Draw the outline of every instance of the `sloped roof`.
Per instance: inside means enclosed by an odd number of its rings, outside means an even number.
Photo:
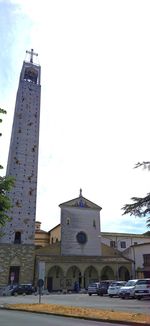
[[[114,236],[120,237],[118,236],[125,237],[129,237],[127,238],[132,237],[141,238],[145,239],[143,238],[147,239],[145,238],[149,239],[148,238],[150,239],[150,237],[148,236],[142,235],[144,234],[131,233],[127,233],[121,232],[123,233],[119,232],[109,232],[101,231],[101,235],[106,236],[110,236],[111,234],[112,238]]]
[[[148,245],[150,246],[150,242],[143,242],[145,243],[134,244],[130,246],[133,247],[137,247],[141,246]]]
[[[96,204],[87,199],[81,195],[81,196],[78,197],[73,199],[60,204],[59,207],[71,207],[91,209],[101,210],[102,208]]]
[[[60,223],[58,224],[47,232],[49,233],[54,230],[58,228],[59,226],[60,228]]]
[[[57,243],[47,245],[47,246],[37,249],[36,250],[36,254],[45,255],[60,255],[60,242],[55,242]]]

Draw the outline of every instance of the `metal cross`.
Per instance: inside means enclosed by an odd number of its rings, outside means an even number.
[[[80,187],[80,195],[79,195],[81,198],[82,194],[82,189]]]
[[[35,50],[31,49],[31,51],[26,50],[26,53],[30,54],[30,62],[33,63],[33,55],[38,56],[38,54],[33,51]]]

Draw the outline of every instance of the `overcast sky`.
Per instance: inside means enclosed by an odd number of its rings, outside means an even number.
[[[0,58],[1,65],[0,82],[0,106],[7,111],[7,115],[3,117],[3,123],[1,127],[3,134],[0,140],[0,162],[4,167],[3,173],[5,175],[16,95],[21,67],[23,62],[26,58],[26,50],[34,49],[38,54],[39,63],[41,67],[41,112],[38,181],[37,210],[37,220],[42,222],[42,229],[49,230],[60,222],[60,211],[59,204],[77,197],[82,187],[83,196],[102,207],[101,216],[101,227],[103,231],[141,233],[147,231],[144,219],[140,219],[133,216],[122,216],[122,207],[125,203],[129,203],[132,196],[145,196],[150,190],[150,175],[146,170],[132,169],[138,161],[150,160],[150,124],[149,120],[150,102],[150,1],[124,0],[24,0],[0,1],[0,41],[1,45]]]

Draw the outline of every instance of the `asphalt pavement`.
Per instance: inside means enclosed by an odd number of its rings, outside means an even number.
[[[55,316],[42,314],[34,313],[23,312],[4,310],[0,310],[0,325],[5,326],[25,326],[29,325],[36,326],[84,326],[116,326],[116,323],[113,323],[101,322],[85,320],[76,318]],[[123,326],[129,326],[126,324],[120,324]]]
[[[86,294],[51,294],[49,295],[43,295],[41,298],[41,303],[54,304],[66,305],[71,306],[75,306],[93,308],[103,309],[106,310],[123,311],[147,314],[150,314],[150,299],[145,300],[127,299],[123,300],[119,298],[110,298],[106,296],[101,297],[96,295],[89,296]],[[21,296],[23,295],[17,295],[19,296],[1,297],[0,298],[0,305],[6,304],[21,303],[39,303],[39,296],[31,295]]]

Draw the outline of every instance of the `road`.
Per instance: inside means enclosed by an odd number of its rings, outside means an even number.
[[[80,319],[68,318],[56,316],[50,316],[48,315],[31,313],[23,312],[12,311],[0,310],[0,325],[5,326],[25,326],[29,325],[36,326],[71,326],[111,326],[116,326],[116,323],[109,323],[92,321],[84,320]],[[126,324],[122,324],[122,326],[127,326]]]
[[[95,295],[91,296],[91,297],[86,294],[49,294],[51,295],[46,295],[42,296],[41,301],[41,303],[57,304],[64,305],[75,306],[95,308],[107,310],[122,311],[150,314],[150,299],[137,301],[139,300],[128,299],[124,300],[117,298],[110,298],[107,296],[100,297]],[[0,305],[7,303],[38,303],[39,301],[39,297],[34,295],[22,296],[23,295],[15,297],[14,296],[6,297],[0,297]]]

